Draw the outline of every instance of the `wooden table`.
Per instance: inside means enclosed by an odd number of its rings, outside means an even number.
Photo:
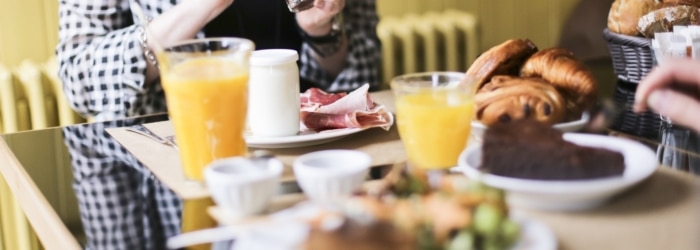
[[[559,242],[560,249],[700,249],[700,180],[697,176],[665,167],[661,167],[648,179],[618,196],[603,206],[589,211],[573,213],[558,213],[527,210],[513,207],[513,211],[543,222],[553,230]],[[8,181],[9,186],[46,249],[79,249],[79,227],[74,226],[77,207],[70,198],[61,199],[55,190],[70,188],[70,181],[65,181],[65,175],[47,173],[68,163],[61,135],[61,128],[4,135],[0,143],[0,172]],[[386,130],[372,129],[326,144],[306,148],[273,150],[287,165],[299,154],[327,148],[348,148],[366,151],[375,156],[386,156],[386,162],[374,162],[378,165],[406,161],[396,129]],[[390,92],[380,92],[373,95],[379,103],[383,103],[394,111]],[[59,188],[44,186],[49,182],[55,182]],[[37,159],[47,158],[51,160],[37,162]],[[202,190],[196,197],[207,194]]]

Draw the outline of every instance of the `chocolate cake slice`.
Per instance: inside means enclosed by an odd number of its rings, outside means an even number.
[[[542,180],[567,180],[588,179],[619,176],[625,171],[624,158],[621,153],[605,149],[582,146],[563,140],[563,133],[547,125],[532,120],[520,120],[502,124],[494,124],[485,132],[482,149],[482,161],[481,170],[495,175],[518,178]]]

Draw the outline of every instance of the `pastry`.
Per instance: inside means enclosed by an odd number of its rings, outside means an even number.
[[[538,50],[537,49],[536,45],[528,39],[512,39],[504,42],[491,48],[479,56],[469,68],[466,73],[467,76],[471,76],[478,79],[477,86],[480,87],[484,84],[490,81],[490,78],[495,75],[517,75],[520,68],[525,59],[526,59]]]
[[[587,70],[583,64],[578,61],[570,51],[562,48],[550,48],[538,52],[533,55],[526,61],[521,70],[521,76],[526,77],[538,77],[542,78],[553,85],[562,95],[567,101],[567,120],[578,119],[583,111],[590,110],[597,100],[597,83],[591,72]]]
[[[482,149],[482,162],[481,169],[495,175],[519,178],[545,180],[574,180],[600,178],[622,175],[625,168],[623,155],[618,152],[600,148],[581,146],[564,140],[561,132],[549,126],[529,120],[521,120],[506,124],[499,124],[489,127],[485,134]]]
[[[616,33],[632,36],[638,36],[639,32],[637,28],[637,24],[640,18],[649,12],[659,8],[659,2],[656,0],[615,0],[610,9],[608,16],[608,23],[607,25],[609,30]]]
[[[680,25],[686,26],[689,25],[700,25],[700,10],[698,7],[687,5],[680,5],[678,6],[665,7],[653,11],[645,15],[638,20],[638,30],[646,37],[653,38],[655,33],[662,32],[672,32],[673,26]]]
[[[566,112],[565,101],[559,93],[552,85],[540,78],[526,78],[507,76],[494,76],[491,81],[482,87],[477,93],[475,98],[476,114],[476,118],[486,125],[490,126],[497,123],[506,123],[515,120],[527,119],[534,120],[547,124],[553,124],[563,121]]]

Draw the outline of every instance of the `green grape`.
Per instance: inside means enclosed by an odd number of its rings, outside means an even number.
[[[505,219],[501,224],[500,230],[501,238],[504,244],[504,246],[510,246],[516,242],[519,237],[520,233],[520,225],[515,222],[511,220]]]
[[[482,245],[483,249],[484,250],[500,250],[509,249],[501,244],[503,242],[498,241],[495,237],[489,237],[487,238],[486,238]]]
[[[474,220],[473,225],[476,232],[483,235],[487,238],[491,238],[490,236],[497,235],[501,222],[504,218],[504,215],[501,210],[492,204],[487,203],[483,203],[478,205],[474,213]]]
[[[445,250],[470,250],[474,249],[475,239],[474,240],[474,235],[471,231],[467,230],[461,230],[460,232],[449,241],[448,242],[446,247]]]

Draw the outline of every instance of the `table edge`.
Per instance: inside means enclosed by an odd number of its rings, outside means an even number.
[[[0,138],[0,173],[5,179],[15,199],[43,245],[47,249],[83,249],[78,242],[65,225],[39,189],[25,170],[19,161],[10,149],[4,139]]]

